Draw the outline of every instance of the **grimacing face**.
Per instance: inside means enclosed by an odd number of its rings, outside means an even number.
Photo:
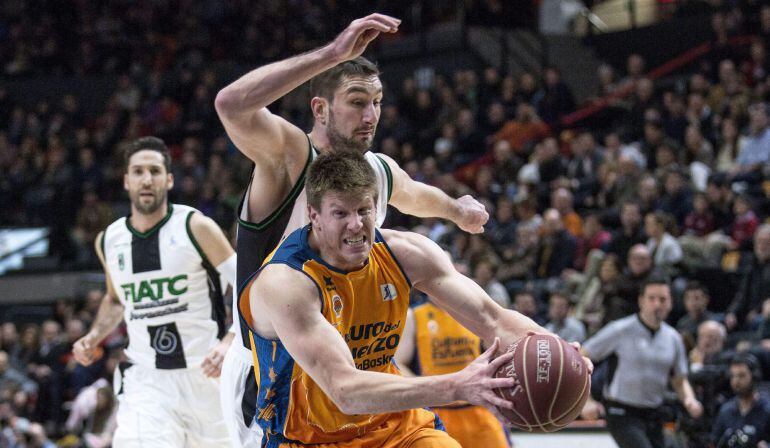
[[[162,153],[152,150],[142,150],[133,154],[129,159],[127,171],[124,175],[124,189],[128,192],[131,203],[138,213],[147,215],[153,213],[166,204],[168,192],[173,186],[173,175],[166,170]]]
[[[326,126],[326,132],[331,147],[335,149],[351,150],[365,152],[370,148],[374,137],[381,112],[381,103],[383,95],[382,84],[378,76],[362,77],[350,76],[344,78],[341,84],[334,93],[333,101],[328,105],[328,122]]]
[[[318,245],[319,252],[326,262],[339,269],[350,271],[360,268],[365,264],[373,245],[376,217],[375,196],[372,192],[345,194],[339,192],[331,191],[323,195],[320,211],[309,205],[309,212],[313,233]]]

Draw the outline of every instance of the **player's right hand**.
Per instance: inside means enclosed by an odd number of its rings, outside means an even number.
[[[339,60],[340,62],[353,59],[361,55],[365,50],[369,43],[375,39],[381,33],[396,33],[401,20],[396,18],[381,14],[375,13],[368,16],[352,21],[348,27],[340,33],[330,45],[334,59]]]
[[[89,335],[86,335],[76,341],[73,345],[73,354],[76,361],[84,366],[88,366],[98,359],[97,354],[98,343],[92,339]]]
[[[510,363],[513,358],[513,352],[508,352],[495,358],[500,342],[500,338],[495,338],[495,342],[483,353],[470,364],[458,373],[457,389],[457,399],[471,403],[469,404],[484,406],[503,422],[508,421],[502,415],[497,408],[513,409],[513,404],[496,393],[495,389],[502,388],[513,388],[516,384],[517,379],[505,377],[496,379],[496,372],[503,366]]]

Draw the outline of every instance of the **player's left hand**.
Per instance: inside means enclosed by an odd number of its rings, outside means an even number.
[[[459,210],[458,218],[454,222],[464,231],[474,234],[485,232],[483,227],[489,219],[489,215],[484,205],[469,195],[465,195],[455,200]]]
[[[202,363],[201,365],[204,375],[211,378],[216,378],[220,377],[222,364],[226,353],[232,341],[230,338],[226,338],[213,347]]]

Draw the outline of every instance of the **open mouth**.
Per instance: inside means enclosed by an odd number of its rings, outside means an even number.
[[[366,241],[366,236],[362,236],[356,239],[352,238],[348,238],[343,240],[346,245],[352,247],[359,247],[364,245]]]

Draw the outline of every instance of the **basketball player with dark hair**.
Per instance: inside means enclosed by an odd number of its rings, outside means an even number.
[[[395,33],[401,20],[380,14],[373,14],[354,21],[328,45],[313,51],[255,69],[221,90],[216,97],[216,110],[231,140],[254,164],[252,177],[239,210],[237,246],[238,258],[237,280],[238,294],[242,293],[245,282],[259,267],[267,255],[283,238],[308,222],[304,187],[307,168],[316,155],[333,150],[351,150],[363,153],[376,175],[378,188],[377,225],[383,224],[388,203],[405,213],[420,217],[438,217],[451,220],[463,230],[474,233],[482,232],[488,217],[483,205],[468,195],[454,200],[437,188],[414,181],[388,156],[369,152],[379,121],[383,90],[378,67],[361,56],[369,43],[381,33]],[[235,447],[258,447],[261,435],[255,423],[255,379],[251,367],[250,345],[239,322],[235,322],[232,331],[236,333],[235,341],[225,360],[222,384],[222,401]],[[268,110],[267,106],[310,80],[311,108],[314,120],[312,129],[308,135],[300,128]]]
[[[231,284],[235,276],[235,255],[226,237],[216,223],[191,207],[168,203],[168,192],[174,185],[168,149],[161,139],[146,136],[135,141],[127,148],[124,184],[131,200],[131,214],[114,222],[96,237],[95,248],[104,268],[107,290],[90,331],[73,345],[75,360],[87,366],[97,358],[99,344],[124,319],[127,325],[129,344],[125,351],[129,361],[117,368],[115,388],[118,392],[117,430],[113,442],[116,447],[206,447],[227,445],[228,437],[220,407],[217,375],[232,337],[225,336],[225,311],[220,278]]]
[[[547,332],[525,316],[499,306],[475,282],[457,272],[447,256],[433,241],[415,233],[375,229],[377,193],[375,174],[362,154],[354,152],[328,152],[318,157],[309,168],[306,185],[310,223],[289,235],[248,283],[239,306],[253,344],[258,383],[258,422],[266,434],[262,445],[271,448],[308,445],[405,447],[409,448],[460,447],[443,430],[434,414],[420,407],[448,405],[459,400],[487,407],[499,416],[496,406],[510,409],[512,404],[496,395],[495,388],[514,387],[515,378],[493,378],[499,367],[513,359],[510,353],[493,358],[500,347],[509,345],[530,332]],[[459,372],[425,377],[402,377],[392,360],[403,334],[411,287],[424,292],[465,327],[481,338],[490,348]]]

